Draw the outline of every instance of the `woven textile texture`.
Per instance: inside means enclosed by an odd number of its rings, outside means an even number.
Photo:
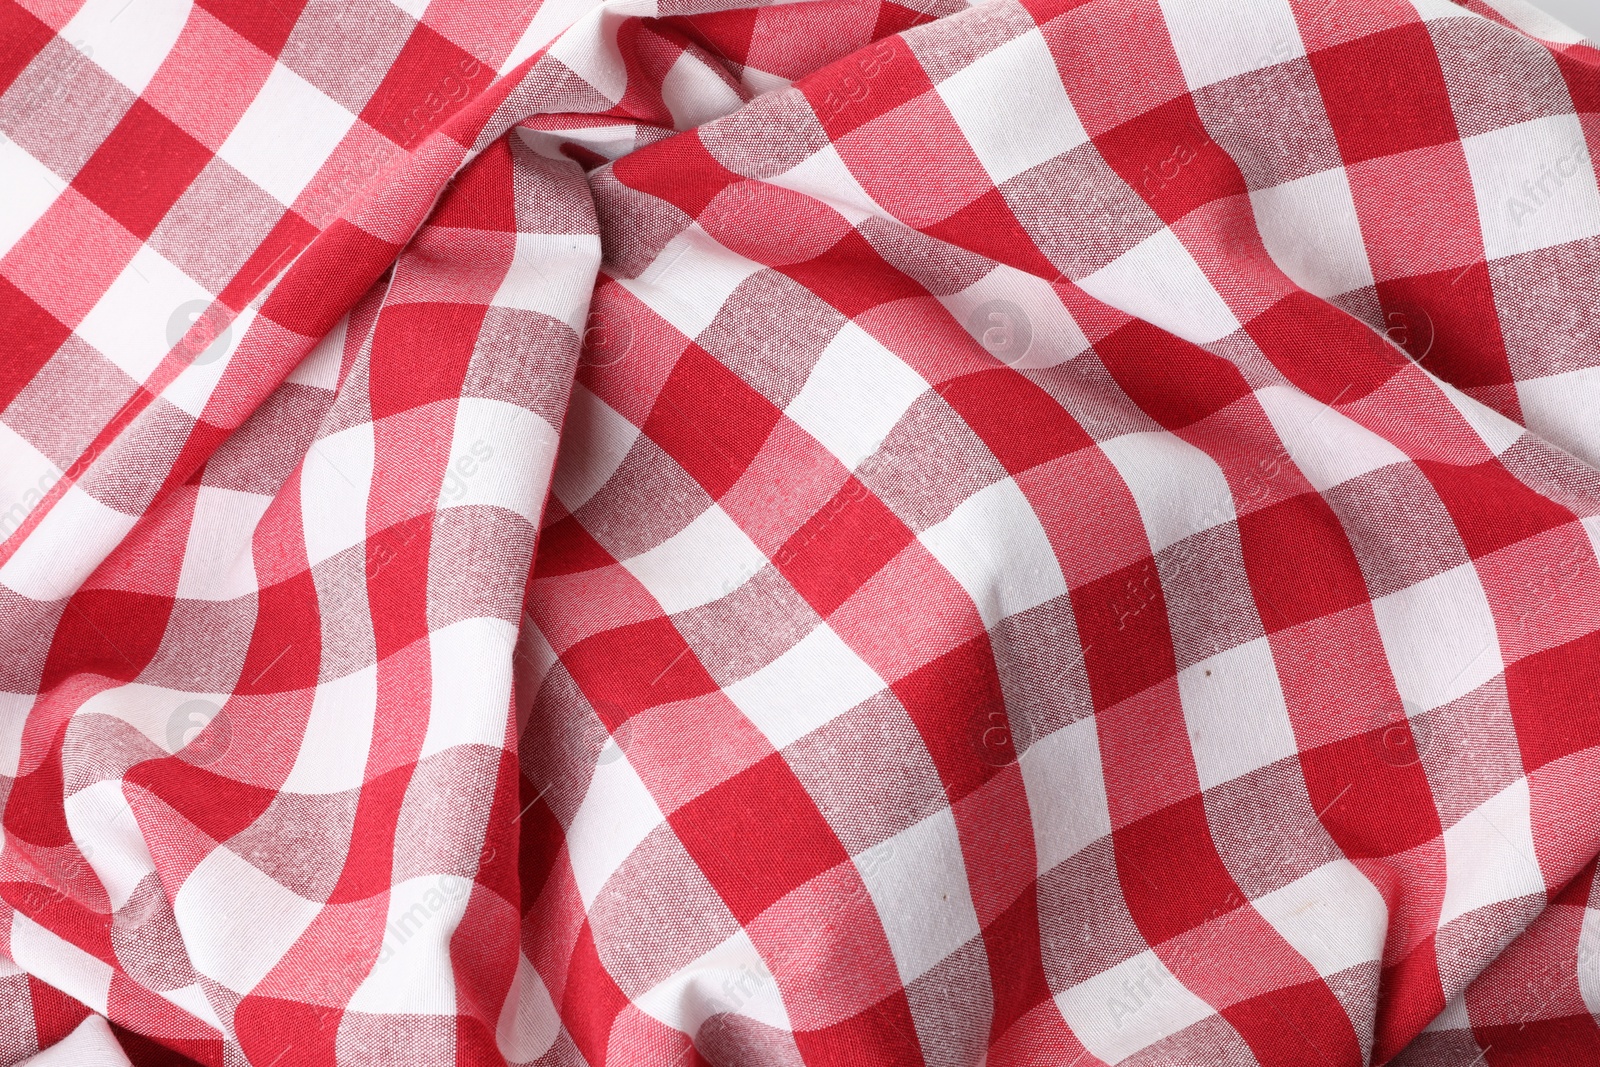
[[[1566,1066],[1600,1061],[1600,526],[1600,50],[1517,0],[817,0],[0,0],[0,1063],[63,1067],[555,1067]]]

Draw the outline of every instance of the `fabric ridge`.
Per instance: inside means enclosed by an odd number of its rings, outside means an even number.
[[[856,1067],[1575,1064],[1600,1061],[1600,555],[1600,50],[1522,0],[531,0],[0,0],[0,941],[0,1064],[246,1067]]]

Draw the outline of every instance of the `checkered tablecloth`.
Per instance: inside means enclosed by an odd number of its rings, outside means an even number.
[[[1592,910],[1600,811],[1600,51],[1518,0],[843,0],[750,6],[735,0],[0,0],[0,1063],[63,1067],[200,1064],[209,1067],[1075,1067],[1573,1065],[1600,1061],[1600,904]]]

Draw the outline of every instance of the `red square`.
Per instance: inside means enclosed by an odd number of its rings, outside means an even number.
[[[1520,481],[1495,459],[1473,466],[1462,466],[1419,459],[1414,462],[1431,483],[1446,507],[1469,553],[1476,558],[1575,521],[1576,517],[1571,511]]]
[[[915,537],[905,524],[858,480],[853,477],[776,552],[772,560],[791,584],[821,616],[827,617],[888,563]]]
[[[1384,31],[1310,54],[1309,58],[1321,89],[1328,115],[1347,164],[1459,140],[1446,84],[1428,27],[1419,22]]]
[[[1220,1013],[1244,1038],[1261,1067],[1300,1067],[1319,1060],[1334,1064],[1354,1064],[1363,1062],[1359,1039],[1342,1004],[1326,983],[1319,979],[1267,993],[1225,1008]]]
[[[574,678],[582,679],[584,693],[609,731],[613,732],[639,711],[665,703],[706,695],[719,689],[668,618],[658,618],[598,633],[574,646],[561,657]]]
[[[1522,659],[1505,667],[1505,680],[1524,767],[1529,774],[1568,755],[1600,744],[1600,631],[1557,647]]]
[[[321,632],[318,594],[310,571],[302,571],[294,577],[259,590],[256,621],[235,691],[239,695],[288,692],[313,688],[317,683],[320,657],[317,636]]]
[[[1168,223],[1175,222],[1206,203],[1249,192],[1242,174],[1227,152],[1212,140],[1190,96],[1186,94],[1144,113],[1096,137],[1094,142],[1109,165]]]
[[[58,624],[39,685],[40,692],[48,692],[71,675],[93,673],[127,683],[135,679],[150,662],[160,644],[172,605],[172,598],[125,591],[83,589],[70,598]]]
[[[1074,418],[1048,393],[1021,374],[1004,367],[951,379],[938,387],[939,394],[979,436],[1010,474],[1017,475],[1057,458],[1090,447],[1094,442]]]
[[[1441,985],[1436,936],[1431,934],[1398,962],[1383,967],[1379,977],[1379,988],[1385,990],[1387,1010],[1378,1012],[1370,1063],[1388,1063],[1425,1027],[1442,1013],[1446,1005]]]
[[[1568,1067],[1574,1063],[1600,1063],[1600,1030],[1593,1015],[1584,1010],[1582,1014],[1556,1019],[1535,1019],[1513,1025],[1474,1026],[1473,1035],[1485,1050],[1484,1059],[1486,1067]],[[1570,983],[1572,979],[1564,974],[1565,980]]]
[[[442,195],[429,221],[432,226],[443,228],[464,228],[509,233],[517,232],[516,206],[517,198],[513,188],[513,161],[509,142],[503,137],[495,141],[453,178]]]
[[[374,330],[371,351],[370,397],[372,414],[375,420],[433,403],[459,398],[486,309],[483,305],[438,303],[394,304],[383,309]]]
[[[1442,829],[1424,767],[1415,758],[1415,745],[1396,741],[1391,731],[1406,727],[1404,716],[1396,706],[1394,721],[1382,723],[1370,730],[1301,754],[1301,763],[1312,804],[1340,850],[1350,858],[1384,857],[1402,852],[1439,837]]]
[[[1309,293],[1297,290],[1245,325],[1249,335],[1290,383],[1320,402],[1331,405],[1356,401],[1378,389],[1397,373],[1405,361],[1381,336],[1352,316]],[[1339,353],[1339,359],[1328,358],[1329,352]]]
[[[6,338],[6,358],[0,361],[0,411],[4,410],[24,387],[28,385],[66,340],[72,331],[4,277],[0,275],[0,335]]]
[[[1139,407],[1169,430],[1181,429],[1222,410],[1253,391],[1233,364],[1142,320],[1135,319],[1096,344],[1094,349],[1120,386]]]
[[[1453,268],[1430,274],[1380,281],[1376,287],[1388,326],[1402,326],[1406,334],[1391,329],[1390,336],[1404,347],[1413,360],[1437,376],[1462,389],[1510,384],[1514,381],[1502,335],[1487,263],[1476,263],[1461,271]]]
[[[1304,493],[1238,518],[1241,551],[1263,625],[1269,634],[1364,603],[1370,597],[1358,562],[1336,514],[1319,493]]]
[[[997,723],[1007,723],[1006,708],[987,634],[980,635],[936,658],[891,686],[919,731],[953,803],[977,790],[1000,770],[993,756],[984,749],[985,735]]]
[[[1120,883],[1133,919],[1150,945],[1157,946],[1243,906],[1248,902],[1221,861],[1212,841],[1202,798],[1195,796],[1167,807],[1114,832],[1114,844]]]
[[[306,338],[324,337],[338,321],[373,284],[398,253],[399,249],[340,218],[332,223],[291,268],[263,306],[262,315]]]
[[[1059,279],[1062,273],[1038,247],[1030,234],[1019,221],[1010,204],[998,188],[992,188],[947,218],[922,227],[923,232],[937,239],[1042,278]]]
[[[608,1062],[607,1047],[617,1017],[630,1006],[630,1001],[611,976],[599,956],[592,927],[586,921],[574,946],[567,970],[561,1008],[562,1026],[587,1063],[596,1064]]]
[[[742,65],[748,62],[747,57],[760,8],[741,8],[732,10],[700,13],[694,15],[661,17],[656,20],[663,27],[678,30],[693,41],[703,42],[708,51]]]
[[[748,924],[779,899],[831,868],[849,861],[849,856],[782,755],[774,753],[681,807],[668,818],[693,859],[741,924]]]
[[[359,116],[372,128],[404,148],[411,148],[492,80],[492,70],[425,23],[418,23]]]
[[[72,186],[140,239],[147,239],[176,201],[211,160],[211,151],[142,99],[136,101],[74,179]]]
[[[1095,707],[1103,711],[1177,673],[1164,596],[1154,561],[1148,556],[1070,591]]]
[[[863,1067],[868,1064],[905,1065],[929,1062],[918,1039],[915,1022],[905,992],[896,992],[873,1006],[837,1023],[816,1029],[796,1030],[794,1040],[807,1067]]]
[[[642,431],[661,447],[716,500],[722,497],[750,466],[781,416],[779,409],[727,367],[693,343],[675,364]]]
[[[630,188],[653,195],[676,206],[692,218],[697,217],[720,192],[743,179],[716,160],[706,148],[696,132],[691,131],[664,139],[616,160],[612,171],[617,180]]]
[[[922,287],[888,264],[855,228],[850,228],[841,239],[824,253],[807,261],[777,268],[847,316],[853,318],[884,303],[909,297],[922,297],[928,295]]]
[[[4,92],[21,74],[27,66],[55,37],[54,32],[27,9],[12,0],[0,0],[0,92]]]
[[[831,140],[837,141],[848,133],[931,90],[933,86],[922,66],[903,40],[896,37],[882,40],[849,56],[829,64],[797,83]]]
[[[539,532],[533,575],[534,580],[578,573],[604,567],[617,562],[587,531],[574,516],[567,515]]]

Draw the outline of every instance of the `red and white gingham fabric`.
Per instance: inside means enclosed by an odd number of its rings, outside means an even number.
[[[0,1062],[44,1065],[774,1067],[1600,1063],[1600,603],[1600,51],[1517,0],[831,0],[755,7],[739,0],[0,0]]]

